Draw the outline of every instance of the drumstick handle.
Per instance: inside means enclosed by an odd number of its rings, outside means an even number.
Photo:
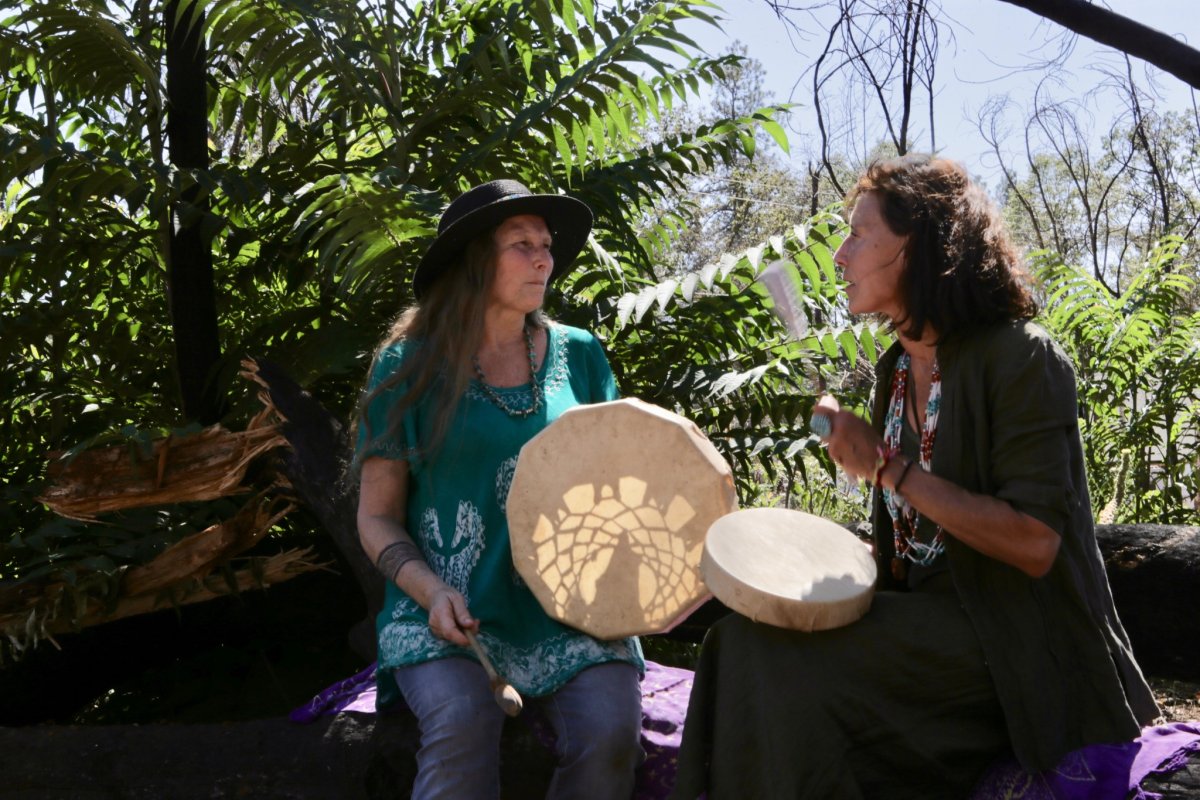
[[[494,698],[499,707],[509,716],[517,716],[522,712],[523,704],[520,694],[497,673],[486,652],[472,631],[468,629],[462,629],[475,654],[479,659],[489,679],[493,692]]]
[[[469,629],[464,628],[462,630],[475,654],[479,659],[488,676],[489,680],[494,683],[499,682],[505,683],[499,676],[486,652],[477,639],[474,633]]]

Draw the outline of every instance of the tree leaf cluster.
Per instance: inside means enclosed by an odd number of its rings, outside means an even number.
[[[655,258],[639,225],[650,209],[694,172],[728,163],[751,148],[759,129],[778,136],[776,107],[752,108],[650,140],[642,131],[739,63],[738,56],[707,57],[677,28],[688,19],[715,21],[716,7],[705,0],[595,4],[587,0],[367,0],[197,0],[209,69],[207,95],[195,99],[208,111],[209,168],[172,166],[165,143],[167,66],[162,6],[129,0],[0,0],[0,313],[0,456],[5,464],[3,526],[9,538],[0,552],[0,582],[35,582],[53,576],[115,575],[205,524],[222,509],[154,508],[83,524],[54,519],[36,501],[49,454],[116,437],[132,442],[144,432],[184,428],[177,392],[179,374],[194,367],[177,360],[166,294],[167,239],[174,225],[199,225],[213,258],[222,361],[206,376],[230,402],[226,425],[238,428],[258,409],[253,393],[236,377],[240,359],[252,353],[282,364],[324,404],[350,416],[374,345],[410,298],[409,280],[446,201],[471,185],[502,176],[520,180],[539,192],[569,192],[592,206],[598,222],[572,287],[559,298],[561,317],[587,316],[599,295],[612,296],[611,319],[593,318],[593,326],[617,333],[615,296],[655,278]],[[633,394],[650,379],[625,386]],[[284,525],[303,529],[305,517]]]
[[[847,321],[833,255],[845,232],[841,218],[828,211],[789,231],[696,270],[653,281],[626,274],[621,282],[582,275],[567,281],[567,291],[584,299],[594,315],[591,324],[602,332],[623,390],[661,406],[678,410],[698,423],[733,467],[743,503],[758,503],[776,493],[787,499],[815,465],[832,477],[832,466],[806,425],[816,398],[827,381],[870,365],[892,339],[873,323]],[[765,266],[782,259],[796,277],[797,297],[809,323],[809,333],[800,340],[790,339],[774,311],[774,302],[759,278]],[[865,407],[870,380],[861,372],[858,381],[846,380],[840,388],[848,406]]]
[[[1078,373],[1083,436],[1095,509],[1102,509],[1107,522],[1195,523],[1199,513],[1186,502],[1200,496],[1200,477],[1196,469],[1200,437],[1200,315],[1188,301],[1195,289],[1194,267],[1179,257],[1186,242],[1178,237],[1166,237],[1155,247],[1122,294],[1115,294],[1086,268],[1066,265],[1054,252],[1037,253],[1032,263],[1047,296],[1043,320],[1072,356]]]

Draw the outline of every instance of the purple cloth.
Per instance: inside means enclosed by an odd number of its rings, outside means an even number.
[[[1190,754],[1200,753],[1200,721],[1147,727],[1136,740],[1122,744],[1089,746],[1066,756],[1056,769],[1034,775],[1026,774],[1012,758],[994,765],[977,785],[969,800],[1126,800],[1154,800],[1160,796],[1143,790],[1140,785],[1147,777],[1169,774],[1185,766]],[[646,675],[642,682],[642,743],[648,757],[638,772],[634,800],[657,800],[668,796],[674,784],[676,761],[693,680],[693,672],[646,661]],[[308,724],[323,716],[346,712],[375,713],[375,664],[321,692],[308,703],[290,712],[291,721]],[[548,746],[553,746],[554,733],[547,721],[538,715],[528,715],[537,737]]]
[[[375,713],[376,684],[375,679],[376,664],[373,663],[365,669],[351,677],[334,684],[317,694],[311,701],[293,710],[289,715],[290,721],[298,723],[311,723],[323,716],[335,714],[344,711],[352,711],[364,713]]]
[[[969,800],[1126,800],[1152,800],[1161,796],[1144,790],[1139,786],[1147,777],[1168,774],[1186,765],[1189,754],[1200,752],[1200,722],[1169,724],[1145,728],[1139,737],[1131,742],[1111,745],[1092,745],[1069,754],[1055,769],[1033,775],[1025,772],[1011,758],[993,766],[975,788]]]
[[[645,678],[641,681],[642,701],[642,744],[647,757],[638,772],[634,800],[656,800],[667,797],[673,788],[682,730],[692,686],[693,673],[689,670],[670,667],[647,661]],[[376,692],[375,681],[375,664],[362,671],[325,689],[304,705],[293,710],[288,717],[295,723],[310,723],[323,716],[344,712],[374,713]],[[548,747],[552,747],[555,737],[552,727],[541,715],[531,713],[522,716],[528,717],[536,736]]]

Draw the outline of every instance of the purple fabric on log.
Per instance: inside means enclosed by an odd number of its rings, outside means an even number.
[[[1068,755],[1056,769],[1030,776],[1011,758],[993,765],[972,793],[970,800],[1126,800],[1155,800],[1158,795],[1140,789],[1141,782],[1151,775],[1165,775],[1186,766],[1189,754],[1200,753],[1200,721],[1147,727],[1135,741],[1113,745],[1093,745]],[[642,682],[642,743],[648,758],[638,771],[635,800],[657,800],[668,796],[674,784],[676,761],[693,680],[693,672],[646,661],[646,675]],[[346,711],[375,713],[375,664],[326,689],[289,715],[292,722],[309,723],[323,716]],[[538,738],[550,748],[554,743],[554,733],[546,720],[530,713],[530,721]]]
[[[1055,769],[1034,775],[1024,772],[1014,760],[1009,759],[993,766],[976,787],[969,800],[1123,800],[1127,797],[1137,800],[1152,800],[1160,795],[1145,791],[1139,786],[1148,776],[1168,774],[1186,766],[1189,753],[1200,752],[1200,722],[1169,724],[1145,728],[1139,737],[1131,742],[1111,745],[1092,745],[1070,754]]]
[[[298,723],[310,723],[325,715],[330,715],[345,711],[354,711],[364,713],[375,713],[376,684],[375,679],[376,664],[372,664],[355,675],[336,683],[317,694],[311,701],[293,710],[289,715],[290,721]]]

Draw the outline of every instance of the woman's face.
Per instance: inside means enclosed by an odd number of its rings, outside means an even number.
[[[904,317],[904,296],[901,285],[906,263],[904,250],[908,237],[894,234],[888,226],[882,212],[882,199],[876,192],[866,192],[858,197],[850,218],[850,232],[835,254],[834,259],[848,284],[845,289],[851,314],[879,313],[894,321]]]
[[[496,258],[494,274],[489,295],[489,307],[508,309],[527,314],[540,308],[543,302],[546,286],[553,269],[553,258],[550,251],[552,236],[543,218],[533,215],[521,215],[508,218],[495,231]]]

